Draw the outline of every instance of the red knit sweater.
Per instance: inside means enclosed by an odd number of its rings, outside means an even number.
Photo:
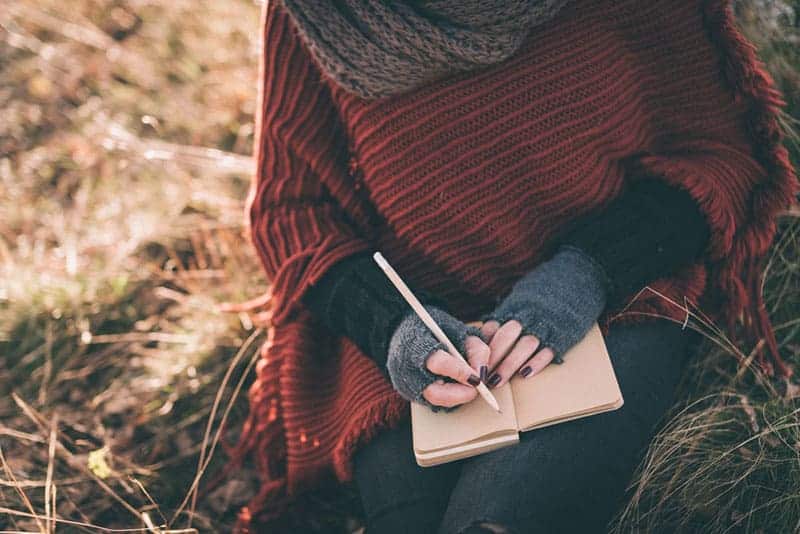
[[[774,235],[776,213],[790,205],[798,186],[784,147],[776,113],[784,103],[749,43],[738,32],[727,0],[574,0],[549,24],[533,32],[520,51],[507,61],[436,82],[408,94],[368,102],[344,91],[321,74],[279,3],[265,3],[256,147],[257,171],[248,201],[252,236],[271,286],[272,329],[263,350],[250,396],[251,411],[232,464],[252,452],[263,484],[241,514],[241,527],[259,514],[274,517],[293,494],[333,472],[342,481],[351,479],[351,457],[355,448],[408,413],[408,406],[370,360],[352,342],[317,325],[299,297],[337,260],[360,250],[380,250],[407,282],[444,298],[465,322],[491,309],[516,281],[550,253],[551,244],[576,218],[607,205],[635,175],[654,175],[690,191],[707,217],[713,236],[702,261],[655,283],[624,309],[608,309],[600,319],[605,330],[612,321],[641,320],[654,313],[683,321],[688,302],[732,332],[741,313],[748,351],[761,337],[767,342],[758,359],[767,372],[791,373],[780,358],[760,293],[761,264]]]

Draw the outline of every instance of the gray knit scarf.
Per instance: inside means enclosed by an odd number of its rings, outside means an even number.
[[[505,60],[520,47],[530,29],[553,18],[568,0],[282,0],[301,36],[322,69],[339,85],[362,98],[373,99],[402,93],[456,72],[471,70]]]

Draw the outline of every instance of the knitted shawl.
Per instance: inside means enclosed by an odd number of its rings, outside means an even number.
[[[299,297],[337,261],[357,251],[379,250],[408,283],[444,298],[462,321],[469,321],[492,309],[522,275],[544,260],[573,221],[610,203],[634,176],[665,180],[689,191],[707,218],[712,236],[703,259],[631,296],[624,307],[605,310],[599,322],[606,333],[613,322],[647,320],[655,314],[684,322],[688,308],[710,318],[747,351],[757,345],[757,361],[768,374],[788,376],[792,370],[782,361],[760,292],[764,261],[775,233],[777,213],[791,206],[799,187],[783,141],[777,115],[785,103],[752,47],[737,29],[729,0],[573,0],[526,40],[510,59],[472,73],[458,73],[399,96],[373,101],[349,93],[322,72],[286,12],[268,1],[264,10],[255,152],[257,170],[247,204],[252,239],[270,284],[271,325],[249,393],[250,411],[225,473],[252,459],[261,485],[240,513],[239,529],[281,517],[295,496],[328,478],[352,480],[352,454],[381,430],[409,416],[408,406],[373,362],[347,338],[326,330],[303,305]]]

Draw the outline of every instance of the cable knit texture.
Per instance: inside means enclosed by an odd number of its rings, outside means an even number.
[[[788,376],[792,370],[782,359],[763,303],[761,280],[778,213],[791,206],[798,189],[777,116],[784,102],[750,44],[737,29],[729,0],[571,0],[506,60],[471,73],[456,74],[399,96],[376,101],[359,99],[324,75],[278,2],[265,2],[255,145],[256,170],[247,204],[252,239],[269,284],[271,325],[249,394],[250,410],[225,474],[250,457],[261,484],[240,516],[241,524],[278,517],[298,493],[331,476],[350,481],[353,451],[384,428],[408,416],[409,402],[400,396],[375,363],[349,339],[320,327],[301,297],[337,261],[357,251],[380,251],[407,282],[442,298],[458,319],[468,323],[496,307],[517,280],[551,256],[576,219],[609,205],[636,176],[652,176],[688,190],[710,224],[710,245],[696,262],[654,282],[626,308],[606,308],[599,321],[604,331],[613,322],[647,320],[652,313],[683,321],[686,304],[699,307],[747,354],[763,339],[752,359],[766,371]]]
[[[531,30],[554,17],[567,0],[432,0],[418,1],[398,0],[375,2],[360,0],[321,2],[317,0],[281,0],[310,51],[328,76],[350,92],[364,98],[376,99],[405,92],[459,71],[470,71],[505,60],[520,47]]]
[[[495,310],[481,317],[482,321],[496,320],[501,324],[513,319],[520,322],[522,326],[521,335],[532,334],[538,338],[542,347],[549,347],[553,350],[555,363],[562,363],[564,353],[584,337],[605,307],[607,278],[601,266],[581,250],[571,246],[563,246],[552,258],[542,263],[515,283],[510,293]]]
[[[427,360],[433,352],[440,349],[447,352],[446,345],[438,340],[417,314],[412,310],[399,324],[390,341],[387,366],[392,385],[405,399],[425,405],[436,411],[444,410],[451,411],[458,407],[446,408],[430,404],[422,395],[424,389],[440,377],[429,371],[426,367]],[[473,335],[485,341],[486,339],[477,327],[465,324],[448,313],[434,306],[424,305],[434,320],[441,328],[462,356],[466,357],[465,341],[468,336]]]

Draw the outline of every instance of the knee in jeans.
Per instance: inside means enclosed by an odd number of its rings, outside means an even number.
[[[513,534],[511,530],[508,527],[494,521],[481,520],[468,524],[467,528],[460,532],[462,534]]]

